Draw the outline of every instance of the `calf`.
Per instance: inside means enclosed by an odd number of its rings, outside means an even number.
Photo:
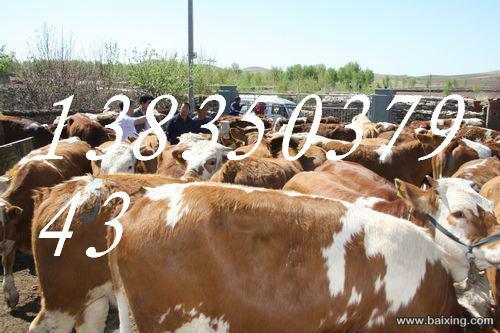
[[[461,316],[462,312],[456,300],[453,285],[454,278],[466,278],[460,267],[469,265],[464,255],[458,263],[449,263],[441,250],[423,230],[406,221],[359,206],[335,200],[279,191],[209,183],[166,185],[150,189],[122,218],[124,230],[122,240],[109,258],[118,299],[127,299],[118,303],[121,318],[126,317],[130,308],[140,332],[186,331],[191,330],[249,332],[402,332],[396,321],[396,317]],[[477,210],[475,203],[455,202],[453,207],[445,207],[440,199],[433,202],[438,205],[439,221],[447,220],[454,208]],[[426,326],[426,332],[460,332],[461,328],[450,326]],[[421,327],[405,326],[405,332],[421,332]],[[487,259],[496,262],[497,248],[493,249]],[[477,249],[477,255],[483,257],[488,251]],[[121,322],[121,330],[126,331],[126,322]]]
[[[179,143],[175,145],[166,146],[158,158],[157,169],[157,173],[168,177],[179,178],[183,177],[186,172],[186,167],[189,161],[183,160],[182,153],[192,147],[196,144],[202,149],[210,139],[210,136],[205,134],[187,133],[181,135],[179,138]],[[216,154],[211,154],[215,151],[210,151],[204,152],[204,158],[216,156]],[[214,146],[214,148],[216,153],[218,149],[224,147],[218,144]],[[223,158],[225,158],[225,151],[229,149],[225,147],[222,153]],[[198,145],[197,142],[205,142]]]
[[[33,137],[33,148],[39,148],[51,143],[53,138],[52,132],[45,126],[37,122],[28,119],[17,117],[2,115],[0,113],[0,145],[2,145],[20,140],[29,137]]]
[[[77,137],[84,141],[88,142],[92,147],[96,147],[105,142],[114,139],[114,138],[106,128],[96,121],[89,118],[81,114],[75,114],[67,119],[67,132],[69,137]]]
[[[18,293],[14,284],[13,275],[13,267],[16,249],[26,253],[31,253],[31,219],[33,214],[34,204],[32,198],[33,190],[39,187],[53,186],[72,177],[81,175],[90,172],[90,162],[86,159],[85,154],[91,147],[81,140],[60,140],[56,150],[56,155],[61,155],[63,159],[49,160],[40,160],[40,155],[48,153],[49,145],[29,154],[10,170],[6,174],[12,177],[6,190],[0,197],[0,214],[1,224],[0,233],[3,237],[2,241],[3,247],[2,255],[3,259],[2,263],[4,272],[3,290],[7,305],[12,308],[18,303]]]
[[[133,151],[132,144],[126,141],[122,142],[112,151],[108,151],[114,142],[108,141],[96,148],[99,154],[97,155],[106,155],[100,160],[92,161],[92,172],[95,177],[103,174],[120,173],[155,173],[157,170],[157,158],[146,161],[138,160]],[[141,155],[146,156],[152,155],[158,148],[158,138],[154,135],[148,135],[141,144],[140,151]]]
[[[35,207],[32,230],[33,252],[36,266],[38,283],[42,299],[40,311],[30,326],[30,332],[70,332],[74,328],[79,332],[103,332],[110,302],[115,303],[106,255],[99,258],[90,258],[85,254],[88,247],[96,247],[99,252],[106,248],[106,221],[110,221],[121,209],[123,204],[119,199],[106,206],[102,205],[113,192],[124,191],[130,196],[132,203],[143,194],[142,186],[158,186],[179,181],[156,175],[120,175],[103,175],[100,179],[89,176],[75,178],[51,188],[42,188],[34,194]],[[37,237],[45,226],[72,197],[77,191],[82,191],[83,201],[79,203],[71,227],[73,233],[72,238],[65,243],[61,256],[54,257],[57,240]],[[67,209],[53,224],[52,230],[61,230],[67,215]]]
[[[208,180],[227,160],[227,154],[231,149],[218,143],[213,143],[208,140],[202,140],[196,142],[190,146],[179,143],[171,152],[177,163],[184,165],[186,171],[181,179],[190,180]]]

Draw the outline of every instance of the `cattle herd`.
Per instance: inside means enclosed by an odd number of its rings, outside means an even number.
[[[114,136],[104,125],[111,123],[117,114],[97,114],[77,114],[69,117],[55,153],[63,158],[50,160],[39,157],[48,153],[55,126],[42,125],[30,120],[0,115],[4,144],[32,135],[35,149],[0,177],[0,251],[3,268],[3,296],[10,308],[15,308],[20,298],[12,277],[16,250],[33,254],[42,306],[28,332],[104,332],[110,305],[118,308],[121,332],[131,332],[131,320],[141,332],[464,332],[460,325],[399,325],[399,318],[411,317],[458,318],[497,317],[500,282],[500,242],[486,238],[500,232],[500,132],[484,128],[478,119],[463,120],[459,130],[449,145],[432,159],[418,160],[438,147],[445,138],[432,133],[428,120],[407,123],[388,155],[380,158],[399,125],[372,122],[362,115],[353,120],[364,130],[360,146],[342,161],[327,160],[326,151],[349,152],[357,133],[334,117],[323,117],[311,147],[297,160],[285,160],[282,146],[287,120],[264,120],[265,136],[251,156],[241,160],[227,160],[228,151],[246,154],[257,140],[257,128],[235,116],[224,116],[219,119],[220,136],[215,144],[207,134],[184,133],[177,145],[167,145],[160,155],[148,161],[137,160],[130,141],[121,142],[116,149],[108,151]],[[302,118],[294,124],[288,152],[292,156],[301,150],[313,119]],[[159,139],[151,133],[140,144],[141,155],[150,156],[158,149]],[[89,161],[85,156],[92,149],[105,156],[99,161]],[[451,127],[451,120],[439,121],[439,128]],[[496,330],[495,324],[479,329]],[[432,227],[433,222],[446,231]]]

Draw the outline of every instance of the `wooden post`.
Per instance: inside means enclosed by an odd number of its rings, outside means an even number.
[[[489,99],[488,102],[488,107],[486,117],[486,127],[493,130],[499,131],[500,129],[500,99],[498,98],[496,99]]]

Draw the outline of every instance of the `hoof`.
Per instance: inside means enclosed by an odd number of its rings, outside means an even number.
[[[17,291],[15,291],[9,295],[6,294],[5,297],[6,302],[8,306],[8,307],[12,309],[16,307],[19,301],[19,295]]]

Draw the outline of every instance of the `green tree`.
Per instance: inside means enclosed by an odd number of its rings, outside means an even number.
[[[443,92],[445,96],[451,95],[449,94],[458,87],[458,83],[457,83],[456,79],[452,79],[454,80],[448,80],[445,85],[443,89]]]
[[[14,71],[16,67],[16,64],[15,59],[13,54],[7,52],[5,46],[0,46],[0,79],[4,79],[8,74],[9,73]]]
[[[430,75],[426,78],[425,83],[425,87],[428,89],[426,90],[430,90],[432,86],[432,75]]]
[[[382,79],[382,86],[386,89],[387,89],[391,87],[391,80],[389,76],[387,75],[385,75]]]
[[[481,89],[480,85],[476,84],[473,84],[472,89],[473,92],[476,99],[477,99],[479,94],[480,94],[481,90]]]

